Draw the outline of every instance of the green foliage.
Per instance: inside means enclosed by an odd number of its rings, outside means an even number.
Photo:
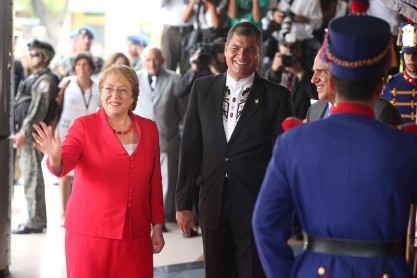
[[[31,0],[14,0],[14,9],[16,13],[17,16],[33,17],[35,16],[31,5]]]
[[[32,8],[31,0],[14,0],[15,11],[19,14],[23,14],[32,16],[36,16]],[[68,0],[34,0],[37,1],[42,1],[45,5],[54,15],[58,15],[62,13],[64,8],[67,1]]]
[[[68,1],[66,0],[43,0],[43,1],[45,4],[50,10],[54,15],[58,15],[62,13],[65,6],[65,3]]]

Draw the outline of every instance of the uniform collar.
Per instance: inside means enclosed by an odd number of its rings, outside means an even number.
[[[408,70],[404,70],[402,74],[403,78],[409,83],[413,85],[417,85],[417,78],[411,76],[407,71]]]
[[[375,118],[373,110],[368,107],[364,105],[353,103],[343,102],[345,103],[341,103],[337,104],[333,112],[333,114],[346,113],[359,115],[368,117],[374,119],[376,119]]]

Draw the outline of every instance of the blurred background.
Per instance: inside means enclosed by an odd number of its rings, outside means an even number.
[[[95,56],[106,57],[112,53],[126,48],[126,37],[131,34],[141,34],[148,37],[151,44],[159,46],[162,27],[159,19],[160,5],[159,1],[139,0],[135,1],[123,0],[108,0],[104,1],[96,0],[14,0],[14,7],[15,12],[14,23],[15,34],[18,38],[15,51],[15,57],[19,58],[25,55],[27,50],[26,43],[33,38],[48,41],[53,45],[58,55],[66,55],[70,53],[71,42],[70,37],[73,31],[86,24],[92,26],[96,36],[91,50]]]

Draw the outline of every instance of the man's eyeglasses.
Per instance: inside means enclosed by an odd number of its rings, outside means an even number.
[[[33,53],[29,53],[29,55],[32,59],[34,57],[39,57],[41,54],[38,52],[31,52]]]
[[[104,91],[108,94],[113,94],[113,92],[117,92],[121,94],[125,94],[129,93],[129,90],[126,88],[122,87],[118,88],[108,87],[103,87]]]

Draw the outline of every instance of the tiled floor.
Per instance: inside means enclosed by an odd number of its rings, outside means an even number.
[[[64,241],[65,230],[61,227],[59,190],[58,186],[52,184],[57,180],[48,174],[45,175],[46,187],[46,200],[47,206],[48,228],[46,232],[42,234],[22,235],[12,235],[11,240],[11,264],[10,266],[11,278],[66,278],[65,264]],[[174,223],[167,223],[168,232],[164,234],[166,244],[163,250],[160,254],[154,255],[154,272],[155,278],[200,278],[204,276],[202,256],[203,252],[201,236],[190,238],[184,238],[178,226]],[[16,228],[19,223],[23,223],[26,219],[26,202],[24,197],[23,188],[20,184],[14,187],[14,194],[12,204],[12,229]],[[293,248],[296,253],[300,252],[302,247],[300,242],[295,242]]]
[[[60,218],[60,207],[59,190],[58,186],[53,185],[55,179],[46,175],[46,196],[47,206],[48,228],[44,234],[20,235],[12,235],[11,240],[11,254],[10,277],[15,278],[61,278],[66,277],[65,265],[64,242],[64,238],[65,230],[61,227]],[[164,234],[166,245],[161,253],[154,255],[155,277],[160,278],[191,277],[195,278],[204,277],[202,258],[203,254],[201,236],[190,238],[184,238],[176,223],[167,223],[168,232]],[[12,230],[20,223],[23,223],[26,218],[26,203],[23,192],[23,187],[18,185],[14,187],[14,194],[12,204]]]

